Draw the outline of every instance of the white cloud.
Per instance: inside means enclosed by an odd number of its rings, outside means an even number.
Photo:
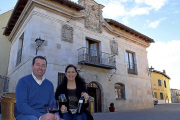
[[[173,11],[175,12],[171,12],[174,13],[179,13],[180,11]]]
[[[166,17],[163,18],[158,20],[150,23],[148,26],[148,27],[152,28],[156,28],[160,23],[162,21],[166,19]]]
[[[124,24],[128,24],[129,22],[128,21],[128,17],[123,18],[122,20]]]
[[[179,71],[180,65],[180,46],[180,40],[173,40],[167,43],[161,42],[152,43],[150,47],[147,49],[148,53],[148,56],[149,66],[151,66],[157,70],[162,72],[163,68],[164,69],[166,70],[166,74],[171,78],[170,83],[170,87],[173,88],[180,89],[180,85],[179,87],[180,81],[179,82],[180,74],[180,69]]]
[[[135,3],[140,4],[145,4],[155,9],[156,10],[158,10],[165,5],[165,3],[169,0],[135,0]]]
[[[118,0],[121,2],[127,2],[129,0]]]
[[[114,19],[120,16],[122,16],[126,15],[126,12],[124,6],[120,4],[108,3],[110,4],[106,5],[104,9],[103,10],[103,11],[105,15],[105,17],[111,18]]]
[[[137,0],[133,1],[125,0],[110,0],[108,4],[104,6],[106,7],[103,9],[104,17],[115,19],[120,16],[124,16],[123,20],[125,24],[128,24],[128,18],[133,17],[139,15],[147,15],[149,14],[151,10],[156,9],[154,10],[158,10],[163,6],[164,6],[167,1],[168,0]],[[162,21],[155,21],[149,25],[149,27],[156,28],[159,24]],[[134,1],[135,3],[135,7],[131,7],[130,5],[131,3],[131,6]],[[123,4],[123,2],[129,2],[130,4]]]
[[[149,11],[152,9],[147,7],[142,8],[136,7],[132,9],[129,13],[133,18],[136,14],[137,15],[149,14]]]

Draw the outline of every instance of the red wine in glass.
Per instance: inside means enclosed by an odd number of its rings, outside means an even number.
[[[48,112],[53,114],[59,111],[57,110],[48,110],[50,111]]]
[[[56,101],[55,100],[50,102],[48,107],[49,113],[52,113],[53,114],[59,111],[59,106],[58,106]]]

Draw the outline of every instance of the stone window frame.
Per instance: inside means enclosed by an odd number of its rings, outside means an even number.
[[[116,100],[125,100],[125,85],[122,83],[121,83],[117,82],[119,83],[115,83],[114,87]],[[119,85],[119,86],[118,87],[118,85]]]
[[[126,58],[127,66],[127,70],[128,74],[138,75],[137,68],[136,56],[135,52],[134,52],[127,50],[126,51]],[[130,56],[131,54],[131,58]]]
[[[21,63],[22,57],[22,52],[24,40],[24,32],[19,39],[18,43],[19,41],[18,46],[17,57],[16,62],[16,66],[17,66]]]

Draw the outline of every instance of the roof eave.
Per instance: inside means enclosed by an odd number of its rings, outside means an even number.
[[[155,70],[152,71],[158,73],[159,73],[163,75],[169,79],[170,81],[171,78],[165,73]]]
[[[118,27],[122,30],[126,30],[124,31],[129,32],[132,34],[135,34],[135,36],[139,36],[141,38],[145,40],[150,41],[150,43],[154,43],[154,40],[145,35],[142,34],[138,32],[133,29],[126,26],[114,20],[105,18],[105,20],[108,24],[112,24]]]

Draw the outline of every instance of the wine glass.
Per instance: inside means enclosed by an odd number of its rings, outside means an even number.
[[[48,110],[50,114],[51,112],[53,114],[59,111],[59,106],[57,104],[56,100],[54,100],[50,102],[48,106]]]
[[[66,103],[67,105],[67,99],[65,95],[66,94],[60,94],[59,97],[59,107],[60,109],[62,105],[65,105],[67,107]],[[66,113],[68,111],[63,112]]]

